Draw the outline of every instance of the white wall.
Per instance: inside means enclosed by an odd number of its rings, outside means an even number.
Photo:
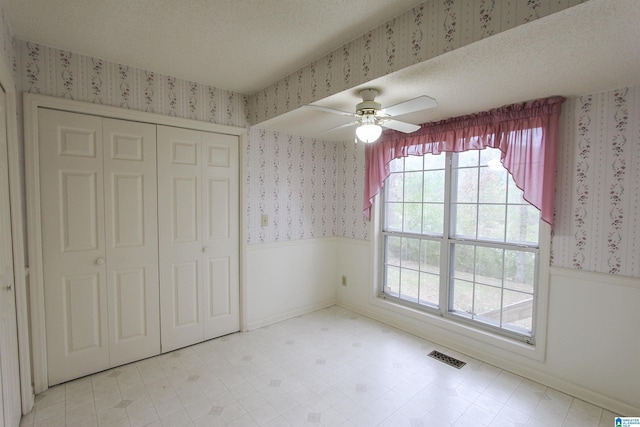
[[[337,287],[337,303],[341,305],[462,353],[477,358],[618,413],[631,416],[640,413],[640,371],[639,367],[640,341],[637,328],[640,323],[640,311],[637,307],[640,296],[640,280],[631,278],[559,268],[551,268],[546,357],[543,361],[484,343],[446,328],[442,320],[406,310],[404,315],[395,307],[387,306],[373,296],[372,254],[370,242],[346,239],[339,239],[337,277],[348,276],[348,285]]]
[[[337,243],[335,238],[313,239],[245,246],[245,269],[244,292],[245,328],[249,330],[335,304],[336,280],[336,253]]]

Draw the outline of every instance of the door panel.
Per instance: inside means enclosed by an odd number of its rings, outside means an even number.
[[[172,203],[171,230],[173,231],[172,242],[176,243],[183,242],[196,242],[199,240],[198,235],[198,185],[198,177],[174,177],[171,178],[172,182]]]
[[[100,310],[100,286],[98,274],[89,274],[63,278],[61,294],[62,293],[64,321],[63,331],[67,346],[65,350],[66,355],[72,355],[86,351],[100,348],[102,344],[101,332],[103,328]]]
[[[144,183],[144,174],[120,174],[114,173],[111,178],[112,192],[113,226],[113,231],[112,240],[114,248],[139,247],[144,246],[144,198],[145,196],[143,187]]]
[[[208,272],[209,282],[207,283],[209,290],[209,319],[214,319],[223,316],[228,316],[233,314],[231,307],[231,300],[230,283],[231,279],[230,272],[230,259],[226,257],[222,258],[209,259]]]
[[[206,315],[204,321],[204,337],[208,339],[235,332],[240,329],[239,316],[239,192],[238,137],[228,135],[208,133],[203,133],[203,158],[207,160],[203,166],[203,180],[206,184],[203,190],[203,213],[205,230],[203,234],[204,262],[206,266],[204,270],[204,300],[207,305],[204,309]]]
[[[133,340],[147,336],[147,332],[150,326],[146,315],[148,308],[148,302],[146,296],[145,268],[140,269],[118,270],[114,270],[115,290],[114,306],[115,320],[114,344],[118,344],[128,340]]]
[[[17,330],[14,280],[12,231],[10,217],[9,181],[6,122],[5,92],[0,88],[0,424],[9,427],[17,427],[20,423],[21,409]]]
[[[161,340],[163,352],[186,346],[203,340],[202,281],[202,245],[199,238],[200,230],[198,226],[201,222],[201,166],[200,162],[201,132],[162,126],[157,126],[158,142],[158,226],[160,271]]]
[[[158,275],[156,135],[155,125],[109,119],[103,120],[105,191],[106,208],[105,217],[109,322],[109,344],[110,366],[115,366],[159,354],[160,350],[159,288]]]
[[[193,325],[198,325],[200,322],[199,286],[198,285],[199,281],[198,276],[199,266],[197,261],[192,262],[178,263],[173,264],[173,278],[172,285],[174,300],[174,310],[175,316],[172,327],[176,329]]]
[[[73,171],[63,170],[60,174],[60,197],[59,204],[62,210],[61,237],[63,244],[62,251],[67,252],[94,250],[98,250],[98,202],[96,198],[96,172]]]
[[[49,386],[108,368],[109,359],[105,249],[103,175],[102,132],[102,120],[98,117],[41,109],[39,113],[40,173],[44,284]]]

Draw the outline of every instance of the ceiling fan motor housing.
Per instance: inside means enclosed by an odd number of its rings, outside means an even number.
[[[376,115],[378,111],[382,108],[380,103],[374,101],[376,96],[378,95],[378,91],[374,89],[364,89],[359,92],[359,94],[364,101],[356,105],[356,114],[360,116],[372,115]]]
[[[376,115],[377,112],[381,110],[381,104],[373,101],[365,101],[356,105],[356,114],[360,116],[369,115]]]

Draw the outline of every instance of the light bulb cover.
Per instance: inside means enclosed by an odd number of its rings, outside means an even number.
[[[382,132],[382,127],[376,124],[366,123],[356,128],[356,134],[359,140],[365,143],[371,143],[376,141],[380,136]]]

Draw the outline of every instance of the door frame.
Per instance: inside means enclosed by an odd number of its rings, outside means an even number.
[[[4,58],[0,56],[0,84],[5,92],[6,106],[5,104],[9,179],[9,192],[14,272],[14,284],[16,303],[16,318],[18,342],[18,356],[20,371],[19,376],[20,380],[22,413],[26,414],[32,409],[34,402],[34,394],[32,386],[30,345],[29,336],[29,323],[27,291],[27,278],[28,270],[25,263],[25,255],[23,217],[24,212],[22,207],[24,202],[23,191],[21,184],[21,156],[22,148],[19,142],[18,134],[17,105],[17,93],[14,77]]]
[[[35,94],[25,93],[23,99],[26,189],[27,199],[27,229],[29,268],[31,338],[33,358],[33,378],[34,390],[36,394],[46,391],[48,386],[44,300],[43,265],[40,200],[39,154],[38,127],[38,108],[44,108],[158,125],[162,125],[239,136],[239,175],[240,183],[239,194],[240,218],[239,225],[240,251],[239,255],[240,269],[239,273],[240,301],[240,329],[246,331],[246,294],[244,290],[244,257],[246,241],[244,227],[245,197],[243,181],[245,163],[243,159],[248,141],[248,129],[163,115]]]

